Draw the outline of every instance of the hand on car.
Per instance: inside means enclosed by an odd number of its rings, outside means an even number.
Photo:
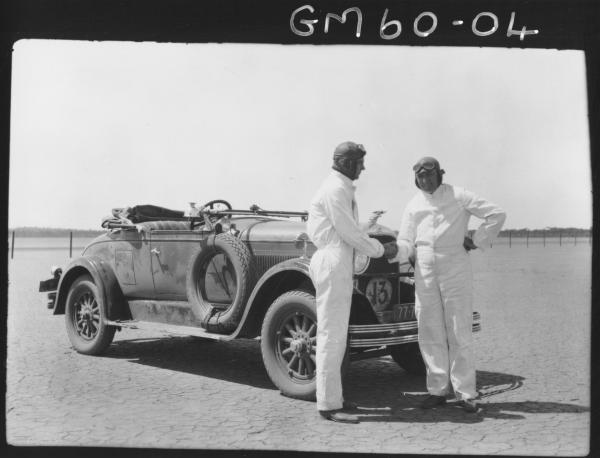
[[[387,242],[383,244],[384,249],[384,253],[383,256],[387,259],[391,259],[395,257],[397,255],[398,251],[398,247],[396,243],[397,242]]]
[[[464,237],[464,240],[463,245],[465,249],[467,252],[471,250],[477,249],[477,247],[474,243],[472,239],[469,237]]]

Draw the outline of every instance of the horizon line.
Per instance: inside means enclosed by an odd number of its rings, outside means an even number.
[[[13,232],[17,230],[29,230],[33,229],[38,230],[50,230],[73,231],[86,231],[103,232],[107,230],[103,228],[95,229],[74,228],[68,227],[60,227],[38,226],[16,226],[18,227],[8,228],[8,232]],[[531,228],[527,227],[515,228],[503,228],[500,232],[507,231],[520,231],[524,230],[533,231],[542,231],[562,229],[564,230],[568,229],[585,230],[593,231],[593,225],[588,228],[583,227],[567,226],[547,226],[543,228]]]

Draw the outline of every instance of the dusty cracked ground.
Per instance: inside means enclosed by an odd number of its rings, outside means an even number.
[[[9,264],[9,287],[6,433],[8,442],[14,445],[63,445],[174,448],[242,449],[448,454],[584,455],[588,452],[590,415],[590,322],[591,246],[499,247],[473,255],[476,309],[482,313],[483,330],[476,337],[477,376],[483,411],[470,415],[452,404],[428,412],[417,408],[424,395],[424,378],[409,376],[388,357],[351,364],[346,397],[359,403],[362,422],[358,425],[343,425],[318,419],[314,404],[282,397],[270,382],[263,367],[258,342],[243,340],[226,343],[203,342],[186,337],[170,337],[130,330],[120,332],[103,357],[80,356],[71,349],[65,330],[63,316],[52,316],[37,288],[39,280],[47,277],[50,264],[64,263],[63,252],[17,251]]]

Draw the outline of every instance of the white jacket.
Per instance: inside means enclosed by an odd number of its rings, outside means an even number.
[[[363,254],[372,257],[382,257],[384,250],[382,244],[375,239],[369,237],[358,225],[358,209],[354,200],[355,188],[350,179],[344,175],[334,170],[324,181],[311,202],[307,226],[307,232],[312,242],[320,249],[332,248],[350,252],[354,249]]]
[[[498,206],[477,196],[473,193],[460,187],[442,183],[432,194],[421,191],[414,196],[405,208],[398,237],[399,253],[395,259],[405,261],[414,249],[419,246],[426,246],[438,251],[455,248],[463,245],[464,238],[468,232],[468,225],[471,214],[484,220],[472,237],[474,244],[481,249],[498,235],[506,218],[506,213]]]

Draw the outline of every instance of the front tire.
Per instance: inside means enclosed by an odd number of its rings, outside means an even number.
[[[315,375],[316,361],[315,357],[317,324],[316,315],[316,303],[314,295],[301,290],[295,290],[284,293],[273,302],[264,318],[261,334],[261,351],[265,367],[270,378],[283,395],[298,399],[316,401],[316,386]]]
[[[106,312],[99,300],[99,292],[91,276],[83,275],[75,280],[71,286],[66,301],[65,315],[67,334],[71,343],[76,351],[83,354],[94,355],[101,354],[112,342],[116,328],[105,324],[106,320]]]

